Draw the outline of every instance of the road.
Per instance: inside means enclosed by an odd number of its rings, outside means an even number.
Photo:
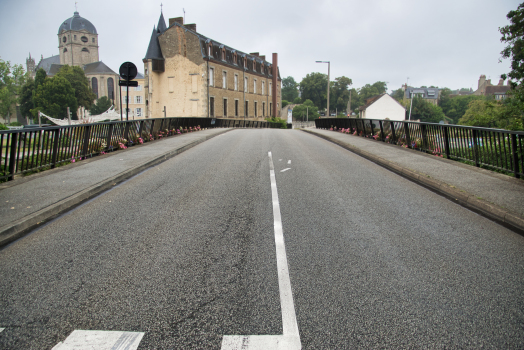
[[[102,342],[112,337],[112,344],[128,344],[131,349],[227,349],[223,336],[236,335],[245,348],[273,348],[273,340],[282,348],[324,349],[377,348],[496,348],[515,349],[524,348],[524,237],[492,222],[331,143],[297,130],[236,130],[220,135],[144,172],[53,221],[29,235],[0,250],[0,338],[0,349],[72,349],[73,335]],[[284,256],[279,256],[279,222],[285,243]],[[290,285],[292,296],[284,289]],[[82,330],[101,331],[84,334]]]

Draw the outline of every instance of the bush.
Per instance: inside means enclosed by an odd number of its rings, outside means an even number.
[[[9,128],[5,125],[0,123],[0,130],[9,130]]]
[[[14,121],[16,122],[13,122],[9,123],[9,126],[22,126],[22,124],[18,122]]]

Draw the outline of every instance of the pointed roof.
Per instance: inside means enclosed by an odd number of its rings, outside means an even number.
[[[162,33],[167,29],[166,23],[164,17],[162,11],[158,22],[157,28],[157,32],[161,34]]]
[[[154,26],[153,30],[148,48],[145,56],[144,59],[163,59],[163,57],[159,43],[158,39],[158,35],[160,35],[155,27]],[[161,16],[161,19],[163,19],[163,16]]]
[[[85,75],[92,74],[102,74],[102,73],[106,74],[110,74],[119,75],[116,73],[104,63],[101,61],[97,61],[99,62],[95,62],[88,64],[87,64],[83,67]]]

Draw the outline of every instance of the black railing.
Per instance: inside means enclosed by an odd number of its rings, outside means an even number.
[[[315,121],[317,128],[334,130],[346,133],[370,138],[384,142],[418,150],[451,159],[461,160],[475,165],[498,170],[514,174],[517,179],[524,175],[524,132],[453,125],[415,122],[349,118],[322,118]]]
[[[281,125],[264,121],[249,121],[222,119],[198,118],[160,118],[158,119],[147,119],[66,126],[60,126],[27,128],[16,130],[0,131],[0,181],[13,180],[14,175],[43,170],[91,156],[147,142],[177,134],[177,129],[187,133],[200,125],[201,129],[219,127],[277,128]]]

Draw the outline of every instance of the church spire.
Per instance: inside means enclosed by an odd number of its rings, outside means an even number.
[[[162,34],[167,28],[165,20],[163,14],[162,10],[161,13],[158,23],[157,28],[157,32],[160,34]]]
[[[163,59],[163,57],[159,43],[158,38],[159,32],[158,34],[158,29],[154,27],[153,30],[148,48],[144,59]]]

